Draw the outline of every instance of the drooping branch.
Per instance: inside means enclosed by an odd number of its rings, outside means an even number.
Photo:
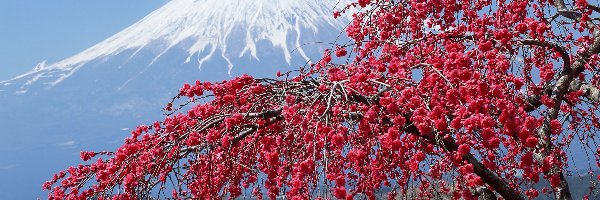
[[[245,130],[241,132],[232,139],[233,143],[236,143],[242,140],[249,135],[254,133],[255,132],[259,129],[264,128],[276,123],[276,122],[281,121],[285,119],[282,115],[274,115],[272,119],[271,119],[263,125],[259,126],[256,126]]]
[[[492,190],[496,192],[505,199],[524,199],[524,197],[511,187],[495,173],[486,167],[473,154],[469,153],[463,156],[464,161],[473,165],[474,169],[474,173],[482,178],[483,182],[490,186]],[[282,112],[282,108],[270,110],[254,113],[248,113],[243,116],[250,118],[257,118],[270,119],[268,122],[260,126],[258,125],[250,125],[251,127],[244,130],[237,134],[232,140],[235,143],[239,142],[261,129],[265,128],[274,123],[285,120],[285,118]],[[408,119],[402,127],[406,127],[402,131],[409,133],[422,138],[450,153],[458,151],[458,144],[451,138],[447,138],[439,140],[430,137],[429,134],[424,134],[419,131],[419,129]],[[353,94],[349,99],[353,105],[359,103],[370,105],[379,104],[379,98],[381,92],[370,96],[366,96],[358,94]],[[350,113],[346,113],[348,117],[348,120],[360,120],[364,117],[363,113],[357,112]],[[204,143],[200,145],[182,150],[184,152],[197,152],[203,148],[210,147]],[[389,91],[385,87],[382,91]],[[410,119],[410,114],[405,118]],[[388,123],[393,123],[392,121],[388,121]],[[331,115],[331,111],[327,111]],[[485,195],[490,196],[490,194]]]
[[[489,185],[501,196],[505,199],[510,200],[524,200],[525,198],[518,193],[504,181],[495,173],[481,163],[472,153],[468,153],[462,157],[465,161],[473,165],[475,174],[481,177],[484,182]],[[434,138],[429,138],[429,140],[435,143],[439,146],[445,149],[450,152],[456,152],[459,145],[451,138],[446,138],[441,140],[441,143],[437,142]],[[417,128],[412,122],[408,122],[405,131],[412,134],[422,137],[427,137],[421,134]]]
[[[519,200],[524,200],[525,198],[511,187],[496,174],[484,165],[471,153],[468,153],[462,158],[467,162],[473,165],[475,174],[481,177],[484,182],[492,187],[492,189],[505,199],[512,200],[512,199]],[[458,150],[458,146],[452,138],[445,138],[440,141],[430,137],[426,134],[421,133],[417,127],[409,120],[411,115],[404,116],[407,120],[403,127],[405,127],[403,131],[425,139],[449,152],[455,152]],[[372,97],[366,97],[362,95],[354,95],[354,99],[359,100],[356,102],[372,104],[378,104],[378,101],[370,101],[367,99],[375,99]],[[350,116],[354,120],[358,120],[362,118],[363,114],[354,112]]]
[[[558,44],[547,41],[543,41],[530,39],[523,39],[525,40],[520,40],[521,43],[525,45],[531,45],[540,46],[553,49],[560,53],[564,64],[563,69],[570,69],[571,67],[571,63],[569,54],[565,49],[564,47]]]

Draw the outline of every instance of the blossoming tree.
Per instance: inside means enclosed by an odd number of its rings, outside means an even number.
[[[441,198],[527,199],[547,194],[557,199],[572,199],[568,182],[570,157],[567,151],[574,147],[589,153],[592,172],[600,157],[598,143],[600,104],[600,25],[598,2],[554,0],[359,0],[332,15],[352,14],[353,20],[345,29],[352,43],[341,44],[325,52],[322,60],[299,70],[264,79],[243,76],[218,83],[199,82],[183,85],[179,94],[165,109],[168,113],[166,119],[148,126],[139,126],[115,152],[81,152],[81,158],[88,162],[59,173],[43,185],[51,198],[107,198],[126,199],[174,197],[179,198],[232,198],[244,195],[273,198],[283,195],[293,198],[330,198],[377,197],[378,191],[388,191],[388,197]],[[544,179],[551,184],[547,190],[536,190],[532,185]]]

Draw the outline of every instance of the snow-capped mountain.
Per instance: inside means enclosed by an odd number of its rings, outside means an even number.
[[[25,93],[31,85],[44,84],[46,88],[54,86],[69,78],[82,68],[87,67],[95,62],[109,63],[115,57],[127,58],[112,67],[118,69],[140,57],[149,61],[144,66],[154,66],[162,58],[176,50],[185,58],[179,63],[170,63],[195,65],[200,69],[214,59],[225,61],[226,72],[231,76],[234,65],[241,63],[235,61],[259,61],[269,58],[273,54],[282,54],[278,58],[284,60],[284,64],[290,65],[294,59],[309,60],[306,50],[320,52],[315,47],[315,42],[331,42],[332,36],[337,36],[345,24],[345,20],[331,18],[334,7],[346,4],[337,0],[309,1],[285,0],[266,0],[248,1],[226,0],[176,0],[169,2],[164,6],[128,28],[98,44],[78,54],[64,60],[48,64],[45,60],[28,73],[0,83],[4,85],[16,85],[17,93]]]
[[[319,59],[325,47],[331,47],[331,43],[345,37],[342,30],[348,21],[348,17],[332,18],[333,9],[338,9],[347,4],[347,0],[316,0],[308,1],[286,0],[256,0],[250,1],[228,0],[172,0],[130,27],[78,54],[57,62],[43,61],[30,71],[14,78],[0,82],[0,103],[11,106],[0,109],[0,113],[10,113],[14,107],[39,107],[38,112],[50,109],[52,114],[69,113],[64,116],[85,114],[97,117],[95,114],[114,116],[130,115],[135,118],[142,118],[149,112],[154,112],[172,97],[183,83],[197,80],[210,81],[219,81],[245,73],[261,77],[274,75],[277,70],[284,71],[297,68],[309,62],[311,58]]]
[[[161,109],[185,82],[204,81],[219,81],[245,73],[259,77],[274,76],[277,71],[296,69],[311,60],[321,58],[324,48],[332,48],[331,43],[346,37],[342,30],[349,20],[348,16],[333,19],[333,11],[347,4],[349,0],[254,0],[250,1],[230,0],[172,0],[131,26],[82,52],[60,61],[43,61],[30,71],[14,78],[0,82],[0,115],[4,116],[0,122],[0,134],[3,138],[0,143],[0,177],[9,177],[13,174],[27,174],[33,178],[17,184],[0,182],[0,199],[15,197],[1,195],[3,189],[31,188],[31,191],[39,191],[39,185],[53,173],[75,163],[79,150],[110,150],[126,136],[129,129],[143,123],[150,123],[161,118]]]

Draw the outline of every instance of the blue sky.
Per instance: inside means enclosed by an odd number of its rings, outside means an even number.
[[[44,60],[51,62],[58,61],[75,54],[107,38],[139,20],[149,13],[163,5],[167,0],[46,0],[0,0],[0,80],[5,80],[28,71]]]

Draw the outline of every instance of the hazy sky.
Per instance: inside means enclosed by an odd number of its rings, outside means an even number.
[[[0,0],[0,81],[8,79],[32,69],[36,65],[45,60],[52,62],[61,60],[84,50],[116,33],[139,20],[169,0]]]

